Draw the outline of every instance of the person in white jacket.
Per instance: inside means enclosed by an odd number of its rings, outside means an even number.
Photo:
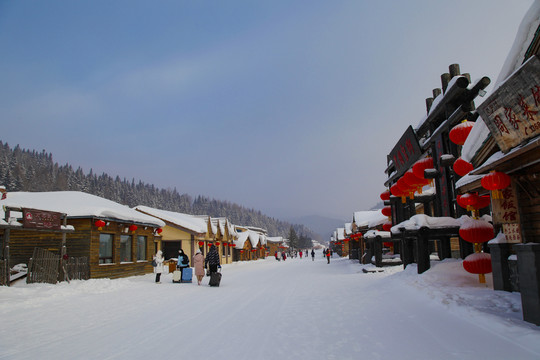
[[[155,282],[158,284],[162,283],[160,281],[161,274],[164,270],[163,264],[164,260],[164,258],[161,250],[158,250],[156,254],[153,258],[156,262],[156,266],[154,266],[154,272],[156,275]]]

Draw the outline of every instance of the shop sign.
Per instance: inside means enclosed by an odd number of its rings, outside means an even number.
[[[517,198],[514,183],[502,190],[502,199],[492,199],[492,208],[493,222],[496,224],[502,224],[503,230],[508,242],[521,242],[520,221]]]
[[[479,106],[477,110],[489,129],[494,139],[503,153],[507,153],[511,149],[527,140],[540,134],[540,60],[537,56],[533,56],[518,70],[512,75]]]
[[[23,208],[23,227],[26,228],[40,229],[51,230],[61,230],[62,213],[40,210],[35,209]]]
[[[389,155],[395,166],[397,175],[398,177],[402,175],[421,157],[422,153],[415,133],[412,127],[410,125]]]

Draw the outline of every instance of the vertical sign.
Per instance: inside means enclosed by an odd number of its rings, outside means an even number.
[[[389,155],[395,166],[397,175],[398,177],[402,175],[419,159],[422,154],[417,138],[412,126],[409,126],[396,145]]]
[[[518,204],[514,181],[510,186],[502,190],[502,195],[503,199],[493,199],[492,201],[493,223],[502,224],[503,230],[504,233],[508,242],[513,242],[518,243],[522,242],[520,227],[520,220],[518,208]]]

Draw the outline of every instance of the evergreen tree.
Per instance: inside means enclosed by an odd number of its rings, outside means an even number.
[[[289,245],[291,248],[292,249],[297,249],[299,245],[298,242],[298,238],[296,232],[293,227],[292,225],[289,230],[289,234],[288,237],[289,241]]]

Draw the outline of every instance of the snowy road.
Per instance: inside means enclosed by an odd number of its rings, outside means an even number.
[[[364,274],[359,263],[335,258],[329,266],[319,255],[313,263],[310,259],[289,259],[284,263],[271,259],[224,266],[222,286],[218,289],[194,284],[173,284],[168,274],[160,285],[154,284],[152,275],[126,279],[78,281],[59,285],[17,285],[11,288],[0,287],[0,359],[153,359],[164,358],[187,359],[434,359],[476,359],[480,358],[501,359],[540,359],[540,328],[519,320],[519,309],[509,309],[508,316],[476,310],[482,306],[466,307],[464,302],[490,302],[503,309],[515,307],[515,294],[500,294],[487,289],[446,293],[431,285],[428,289],[416,280],[419,275],[399,273]]]

